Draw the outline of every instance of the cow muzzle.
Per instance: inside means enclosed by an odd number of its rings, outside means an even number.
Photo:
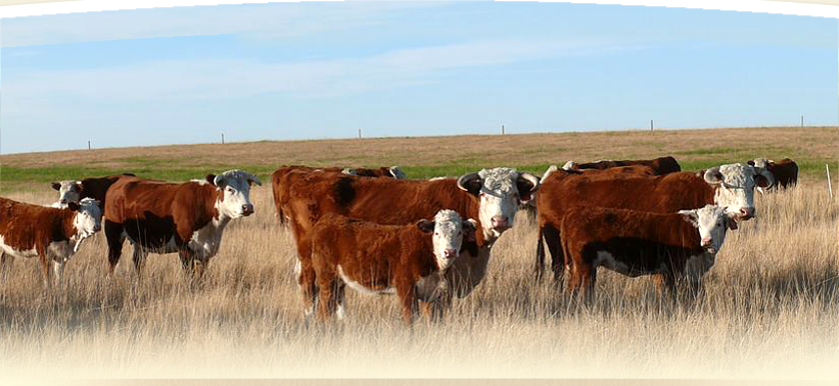
[[[242,206],[242,215],[244,216],[248,216],[254,213],[254,208],[252,204],[246,204]]]
[[[507,229],[510,228],[508,218],[505,216],[496,216],[491,219],[491,224],[493,229],[498,231],[502,231]]]
[[[755,217],[755,208],[751,207],[743,207],[745,208],[741,208],[738,214],[738,219],[743,220],[749,220]]]
[[[716,253],[716,250],[713,245],[712,239],[708,238],[703,238],[701,241],[701,246],[705,251],[709,253],[714,254]]]
[[[448,249],[444,250],[443,254],[446,259],[452,259],[458,257],[458,251],[454,249]]]

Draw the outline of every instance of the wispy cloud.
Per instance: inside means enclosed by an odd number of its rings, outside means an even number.
[[[294,3],[251,5],[207,6],[96,12],[6,19],[2,21],[2,47],[11,47],[96,41],[147,38],[233,34],[256,38],[275,38],[304,35],[319,32],[340,30],[365,25],[381,23],[387,14],[407,9],[444,5],[440,2],[351,2],[342,4],[306,4]]]
[[[8,99],[17,103],[49,97],[73,98],[78,97],[110,100],[170,100],[191,100],[237,98],[269,93],[286,93],[292,96],[306,98],[332,96],[364,91],[386,89],[437,81],[453,70],[472,67],[500,65],[567,56],[600,54],[639,47],[611,45],[596,41],[491,40],[466,43],[392,50],[367,57],[295,62],[268,63],[251,60],[194,60],[160,61],[106,68],[69,70],[32,71],[18,74],[4,82]]]

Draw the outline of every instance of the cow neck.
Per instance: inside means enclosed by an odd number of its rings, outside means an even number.
[[[222,210],[219,207],[224,200],[224,192],[211,185],[207,186],[201,185],[210,190],[207,199],[208,205],[205,205],[209,213],[207,213],[209,220],[213,225],[215,227],[220,228],[225,226],[232,218],[224,214]]]
[[[59,220],[54,225],[53,240],[58,241],[74,241],[77,231],[74,222],[77,212],[69,209],[57,209],[61,215],[54,217]]]
[[[662,216],[653,228],[656,235],[657,241],[662,242],[668,245],[679,246],[688,249],[701,249],[700,244],[700,237],[698,228],[691,224],[681,214],[667,214]]]

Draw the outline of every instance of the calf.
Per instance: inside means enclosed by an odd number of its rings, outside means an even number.
[[[333,214],[324,215],[314,227],[312,233],[312,259],[319,289],[318,314],[321,319],[325,319],[337,311],[339,318],[343,317],[344,285],[364,293],[397,293],[402,304],[402,318],[410,326],[419,302],[436,302],[441,297],[440,288],[448,286],[445,274],[459,254],[465,240],[474,244],[476,225],[474,220],[463,221],[457,212],[450,210],[440,210],[432,221],[423,220],[407,225],[382,225]]]
[[[786,188],[795,186],[797,183],[798,172],[799,170],[797,164],[792,160],[788,158],[785,158],[777,162],[766,159],[755,159],[751,161],[748,161],[748,164],[756,167],[762,167],[769,171],[775,177],[775,183],[767,188],[759,187],[758,191],[762,194],[771,189]]]
[[[120,258],[123,243],[126,237],[134,244],[134,265],[139,277],[142,266],[148,253],[179,253],[183,268],[199,278],[203,275],[210,258],[216,254],[219,248],[223,231],[230,220],[250,215],[255,211],[248,194],[252,183],[261,184],[258,178],[252,174],[238,170],[231,170],[218,175],[208,175],[205,181],[192,181],[180,184],[149,180],[132,177],[122,178],[110,187],[105,212],[105,232],[108,242],[109,275],[113,274],[114,269]]]
[[[660,274],[666,286],[674,296],[679,279],[687,278],[692,290],[698,290],[701,277],[714,263],[716,254],[721,248],[728,229],[737,229],[734,214],[726,213],[725,208],[713,205],[707,205],[700,209],[682,210],[677,213],[662,214],[630,210],[592,207],[575,207],[568,210],[561,223],[562,247],[566,257],[572,263],[568,291],[574,293],[581,288],[587,299],[593,296],[597,269],[600,265],[629,277],[653,274]]]
[[[65,264],[78,249],[83,241],[99,230],[102,215],[97,201],[89,198],[82,199],[80,204],[70,201],[64,209],[27,204],[0,197],[0,265],[4,265],[14,257],[27,258],[38,256],[46,285],[52,285],[49,266],[52,262],[56,282],[60,282]]]

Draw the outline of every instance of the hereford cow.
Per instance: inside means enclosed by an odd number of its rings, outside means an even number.
[[[579,164],[571,160],[562,167],[566,170],[576,169],[578,170],[595,169],[604,170],[619,167],[633,166],[637,165],[649,167],[653,170],[654,175],[663,175],[676,172],[680,172],[681,168],[677,161],[671,156],[666,156],[648,160],[622,160],[618,161],[610,160],[602,160],[590,163]],[[645,173],[649,171],[646,169],[635,169]],[[634,169],[627,169],[624,171],[631,171]]]
[[[765,188],[761,187],[757,188],[760,193],[765,193],[766,190],[773,189],[793,187],[797,184],[798,172],[798,166],[794,161],[788,158],[785,158],[777,162],[766,159],[756,159],[747,162],[749,165],[766,168],[775,177],[775,184]]]
[[[58,208],[65,207],[68,203],[73,202],[77,204],[84,198],[92,198],[98,201],[101,209],[103,210],[106,199],[107,190],[116,181],[123,177],[134,177],[135,175],[131,173],[124,173],[120,175],[114,175],[97,178],[88,178],[80,181],[76,180],[66,180],[51,183],[52,188],[59,192],[59,200],[51,205]]]
[[[737,214],[739,220],[748,220],[754,216],[754,186],[770,186],[773,182],[772,176],[766,169],[740,164],[730,164],[715,167],[699,173],[684,172],[672,173],[662,176],[648,176],[625,173],[615,174],[591,174],[578,171],[568,171],[552,167],[544,181],[537,198],[539,211],[538,220],[540,232],[537,244],[536,275],[539,279],[544,269],[544,240],[552,256],[554,276],[557,280],[562,276],[565,266],[560,244],[559,225],[569,205],[587,205],[614,208],[632,209],[660,213],[674,213],[679,210],[700,208],[710,203],[727,207],[729,211]]]
[[[329,213],[320,218],[312,231],[312,260],[319,290],[318,316],[324,320],[337,311],[338,317],[343,318],[344,313],[343,302],[345,285],[363,293],[396,293],[402,305],[402,318],[410,327],[419,301],[425,304],[436,303],[447,286],[445,273],[458,257],[464,240],[474,243],[476,227],[474,219],[463,221],[457,212],[450,210],[440,210],[432,221],[423,220],[407,225],[382,225]]]
[[[238,170],[231,170],[218,175],[208,175],[205,181],[177,184],[131,177],[122,178],[111,186],[105,208],[105,232],[108,242],[109,253],[108,257],[111,276],[120,258],[123,242],[126,237],[134,244],[134,265],[139,276],[144,261],[149,252],[164,254],[178,252],[184,269],[191,272],[198,278],[202,276],[211,257],[217,253],[225,226],[233,219],[250,215],[255,211],[249,197],[251,184],[261,185],[259,179],[252,174]]]
[[[478,219],[480,232],[476,232],[476,242],[478,246],[474,252],[463,253],[446,274],[452,284],[454,295],[466,296],[484,277],[492,245],[503,232],[512,226],[520,203],[529,199],[539,186],[539,179],[532,174],[519,172],[509,168],[494,168],[464,175],[457,179],[443,179],[432,181],[359,178],[354,176],[319,173],[310,173],[296,176],[297,180],[289,186],[287,201],[281,203],[281,210],[289,216],[292,231],[297,245],[299,261],[298,276],[308,313],[313,313],[317,288],[311,258],[311,230],[322,215],[332,213],[388,225],[403,225],[433,216],[442,209],[451,209],[466,217]]]
[[[99,230],[102,214],[97,201],[90,198],[82,199],[80,203],[69,202],[66,208],[56,208],[22,203],[0,197],[0,265],[11,264],[13,257],[28,258],[38,256],[46,285],[51,285],[52,281],[49,267],[51,262],[55,277],[55,281],[60,282],[64,267],[69,258],[77,251],[83,240],[91,236]]]
[[[654,274],[660,275],[672,295],[676,295],[676,283],[686,278],[694,295],[699,288],[701,276],[712,267],[725,238],[728,229],[737,229],[735,214],[726,212],[725,208],[713,205],[707,205],[700,209],[682,210],[677,213],[655,213],[621,209],[576,206],[568,209],[561,222],[562,248],[571,264],[571,270],[568,291],[573,294],[580,288],[587,299],[593,297],[597,268],[601,266],[630,277]]]
[[[403,179],[407,176],[398,166],[386,167],[382,167],[374,169],[356,168],[340,168],[336,167],[316,168],[305,166],[294,165],[278,168],[272,175],[272,191],[274,199],[277,217],[281,225],[286,225],[288,220],[287,215],[283,212],[281,203],[288,201],[288,187],[299,177],[311,172],[336,173],[340,173],[365,177],[390,177],[398,179]]]

